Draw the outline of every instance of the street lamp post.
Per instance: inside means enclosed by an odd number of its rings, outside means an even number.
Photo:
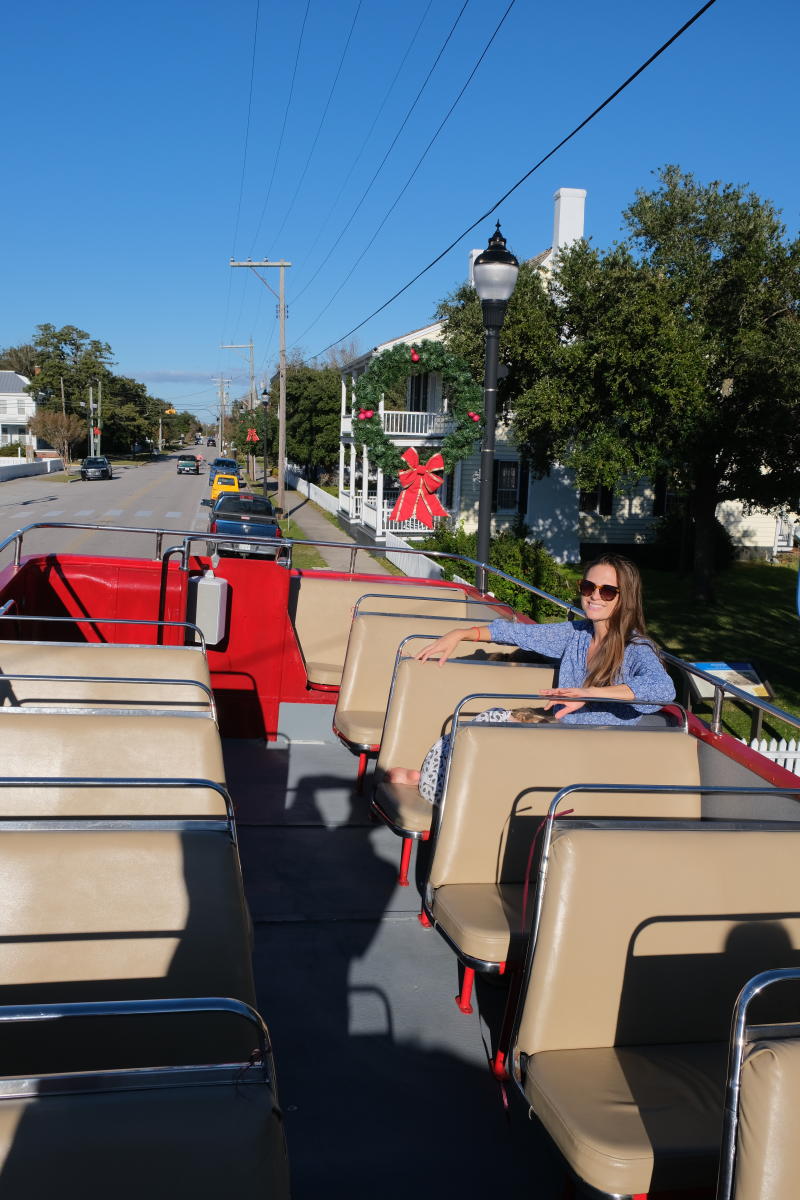
[[[478,530],[476,557],[482,563],[488,563],[490,554],[492,492],[495,446],[496,408],[499,350],[499,334],[504,321],[508,302],[514,290],[519,270],[518,260],[508,251],[498,221],[496,230],[489,240],[487,248],[476,257],[473,267],[474,285],[481,301],[485,334],[484,431],[481,453]],[[487,571],[482,567],[477,570],[477,585],[481,591],[486,591]]]
[[[261,394],[261,404],[264,416],[263,437],[263,493],[266,498],[268,495],[268,473],[267,452],[268,416],[270,399],[268,390],[265,386]]]

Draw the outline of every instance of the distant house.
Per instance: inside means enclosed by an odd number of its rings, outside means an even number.
[[[573,473],[556,464],[543,480],[532,479],[508,426],[499,420],[496,431],[492,529],[494,535],[522,519],[558,562],[576,561],[607,545],[621,549],[652,540],[655,520],[667,514],[675,499],[662,481],[640,481],[634,488],[614,493],[607,488],[577,489]],[[339,509],[352,526],[364,528],[379,541],[390,531],[411,539],[430,532],[417,521],[392,522],[389,517],[399,493],[397,482],[370,463],[366,447],[357,448],[353,436],[354,385],[374,357],[399,344],[443,339],[444,322],[435,322],[385,342],[346,364],[342,371],[339,479]],[[404,408],[391,410],[380,404],[379,414],[385,432],[402,453],[409,445],[418,448],[421,457],[435,453],[449,429],[447,396],[443,393],[441,376],[433,373],[409,377]],[[720,505],[717,514],[745,556],[771,556],[792,546],[796,515],[783,511],[748,514],[740,502],[730,501]],[[477,529],[480,476],[480,448],[477,444],[473,453],[449,474],[438,494],[455,521],[469,531]],[[562,187],[555,193],[552,245],[528,261],[548,274],[558,249],[584,237],[585,190]],[[469,251],[468,271],[471,280],[474,260],[481,250]]]
[[[0,370],[0,445],[4,446],[15,442],[35,450],[36,440],[28,431],[28,420],[36,414],[35,399],[26,391],[29,381],[26,377],[9,370]]]

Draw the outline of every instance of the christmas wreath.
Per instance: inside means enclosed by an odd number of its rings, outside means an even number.
[[[400,450],[385,433],[379,416],[379,405],[382,396],[399,386],[410,376],[434,372],[441,374],[444,394],[448,400],[448,414],[454,422],[454,428],[443,438],[440,449],[446,471],[467,457],[482,434],[483,424],[483,392],[472,377],[466,362],[449,352],[441,342],[425,340],[411,345],[404,343],[384,351],[374,359],[355,385],[355,401],[352,426],[355,444],[367,447],[370,462],[380,468],[385,474],[397,478],[405,466]]]

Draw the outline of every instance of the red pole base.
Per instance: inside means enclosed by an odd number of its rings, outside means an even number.
[[[495,1055],[490,1062],[490,1068],[494,1077],[502,1081],[508,1080],[509,1075],[505,1065],[506,1056],[504,1051],[499,1048]]]
[[[412,838],[404,838],[403,843],[398,880],[398,886],[409,887],[408,871],[412,848]]]
[[[420,924],[425,928],[432,928],[432,923],[429,919],[427,915],[424,911],[420,911],[417,915],[417,918]]]
[[[368,756],[366,752],[362,752],[359,756],[359,761],[357,778],[356,783],[356,791],[359,795],[363,794],[364,780],[366,773],[368,762]]]
[[[470,1001],[474,983],[475,973],[474,968],[464,967],[464,972],[462,984],[460,992],[455,998],[458,1007],[464,1014],[470,1014],[474,1011]]]

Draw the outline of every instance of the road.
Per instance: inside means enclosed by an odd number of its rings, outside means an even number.
[[[201,475],[176,475],[177,453],[156,461],[115,465],[113,480],[83,481],[73,478],[69,482],[40,476],[0,482],[0,541],[17,529],[39,521],[76,522],[100,526],[149,527],[203,532],[207,527],[209,508],[201,504],[209,495],[207,471],[203,464]],[[23,545],[23,554],[50,552],[152,557],[156,548],[153,535],[129,535],[116,532],[57,530],[49,529],[26,534]],[[11,560],[11,550],[0,553],[0,568]],[[188,452],[200,454],[200,448]],[[196,549],[204,550],[203,542]]]

